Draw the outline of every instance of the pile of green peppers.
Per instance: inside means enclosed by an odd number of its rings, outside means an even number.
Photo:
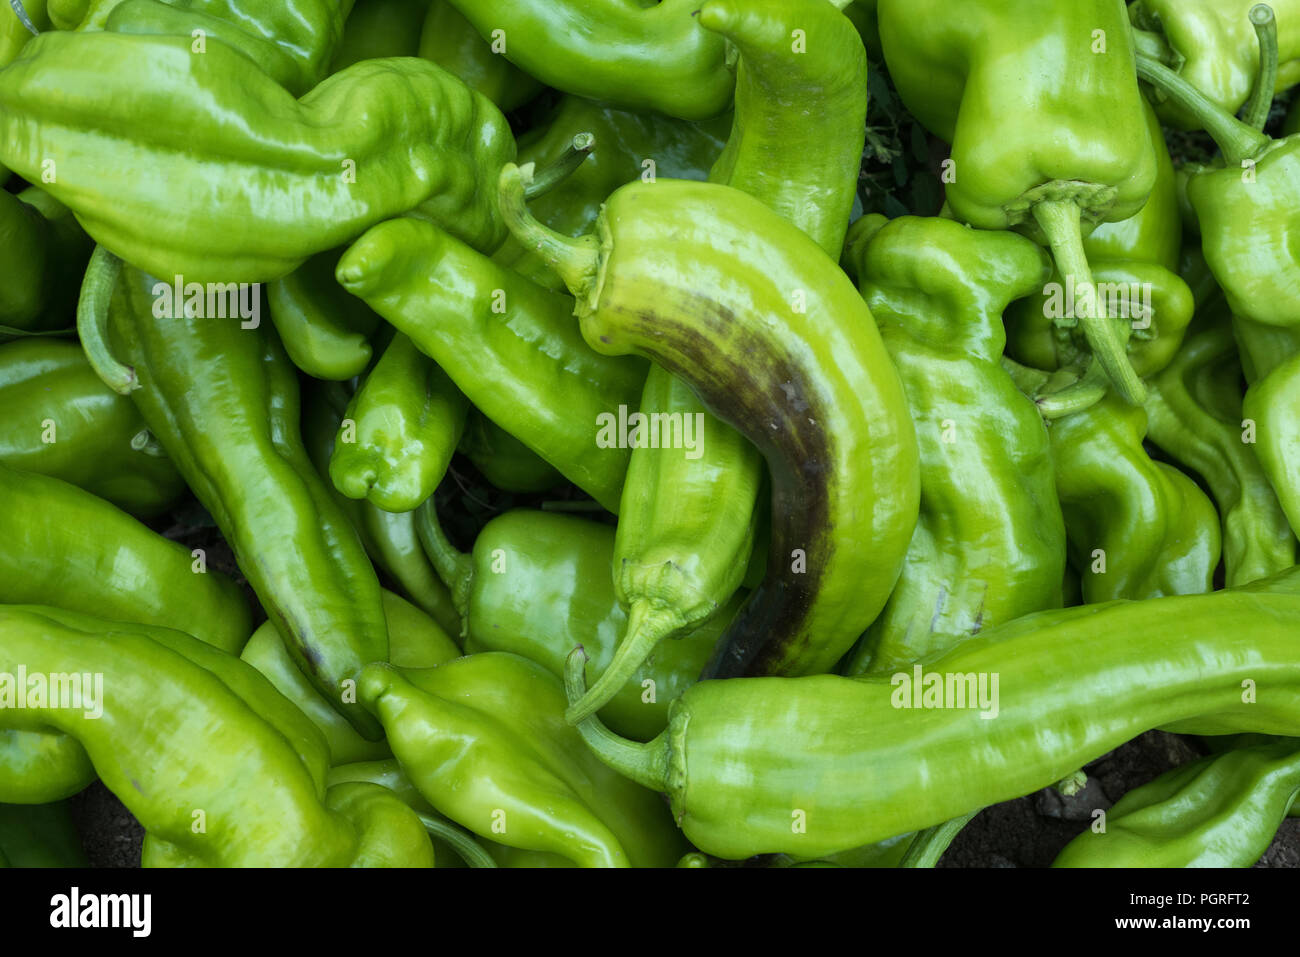
[[[1055,866],[1252,866],[1300,795],[1300,107],[1281,117],[1300,70],[1300,0],[967,0],[293,0],[25,0],[0,7],[0,867],[86,866],[77,796],[99,781],[143,827],[142,866],[494,867],[931,866],[980,809],[1051,787],[1152,728],[1188,736],[1201,757],[1099,806]],[[933,138],[944,206],[901,214],[858,187],[868,144],[868,92],[888,78],[904,108]],[[1218,153],[1192,161],[1168,130],[1200,132]]]

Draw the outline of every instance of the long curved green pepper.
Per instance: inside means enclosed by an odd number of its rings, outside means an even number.
[[[434,0],[424,4],[427,10],[418,39],[418,55],[435,63],[457,76],[472,89],[488,98],[504,112],[509,112],[527,103],[543,90],[543,85],[531,76],[514,66],[505,56],[498,52],[448,0]]]
[[[1185,764],[1126,794],[1098,821],[1063,849],[1052,867],[1250,867],[1265,852],[1300,791],[1300,742],[1293,738],[1236,749]]]
[[[650,6],[624,0],[521,0],[504,5],[493,0],[448,0],[469,20],[484,38],[503,44],[503,55],[527,73],[557,89],[632,110],[651,110],[686,119],[706,119],[725,111],[734,82],[725,65],[724,45],[721,39],[701,28],[697,21],[698,0],[665,0]]]
[[[0,407],[5,411],[0,433],[0,462],[20,470],[39,473],[67,481],[94,494],[135,515],[145,517],[156,515],[175,502],[185,490],[183,479],[152,437],[133,402],[107,388],[89,365],[83,351],[75,342],[41,337],[0,345]]]
[[[865,303],[836,263],[807,235],[740,190],[719,185],[667,180],[624,187],[608,199],[598,223],[599,235],[571,241],[532,219],[524,203],[525,171],[508,164],[501,173],[503,211],[514,235],[546,256],[575,294],[583,336],[594,349],[608,355],[642,354],[686,381],[714,414],[738,430],[764,453],[772,479],[772,538],[767,577],[729,629],[710,676],[828,671],[877,615],[896,581],[917,518],[919,491],[916,439],[903,392]]]
[[[892,221],[850,254],[856,261],[860,287],[903,382],[921,448],[921,513],[897,587],[853,654],[844,673],[890,673],[946,649],[963,638],[1033,612],[1060,607],[1065,560],[1065,528],[1058,500],[1047,429],[1033,402],[1021,394],[1000,363],[1005,342],[1001,316],[1008,303],[1041,287],[1051,264],[1034,242],[1012,233],[973,230],[949,220],[905,217]]]
[[[1212,503],[1196,483],[1171,465],[1153,461],[1142,444],[1147,430],[1147,412],[1110,395],[1090,409],[1053,421],[1050,432],[1056,479],[1073,565],[1081,572],[1084,602],[1095,603],[1118,599],[1142,600],[1161,596],[1198,594],[1211,591],[1221,552],[1220,519]]]
[[[1221,514],[1223,554],[1227,586],[1231,587],[1281,572],[1296,563],[1297,543],[1273,489],[1252,449],[1244,442],[1240,359],[1222,299],[1200,312],[1172,364],[1150,381],[1147,405],[1150,441],[1206,481]]]
[[[91,237],[134,266],[171,280],[225,283],[269,281],[287,275],[312,255],[348,242],[379,221],[411,211],[432,217],[469,243],[493,249],[506,235],[489,178],[516,150],[506,119],[490,102],[435,65],[414,57],[363,61],[323,81],[299,101],[234,49],[216,42],[194,55],[190,38],[108,32],[48,32],[34,39],[0,75],[0,160],[68,205]],[[356,123],[359,114],[388,117],[392,123]],[[166,168],[167,176],[138,176],[139,168]],[[140,117],[167,115],[168,123],[141,122]],[[57,175],[44,184],[49,162]]]
[[[330,464],[330,475],[336,488],[352,499],[366,499],[378,507],[391,512],[413,511],[430,497],[444,477],[462,433],[470,403],[438,365],[419,350],[407,335],[397,333],[351,400],[341,423]]]
[[[668,730],[651,742],[638,745],[615,736],[590,717],[578,728],[605,763],[646,786],[667,792],[678,824],[697,849],[731,860],[763,853],[787,853],[807,859],[932,826],[1049,785],[1144,731],[1158,727],[1178,733],[1221,735],[1248,732],[1296,736],[1300,729],[1300,568],[1235,590],[1036,613],[967,639],[943,655],[898,676],[766,678],[700,682],[673,703]],[[566,689],[571,702],[582,695],[582,652],[577,649],[567,662]],[[1152,675],[1160,675],[1159,694],[1152,693]]]
[[[446,585],[440,580],[425,554],[416,531],[414,514],[388,512],[365,500],[351,500],[336,489],[329,477],[329,465],[337,432],[349,401],[346,387],[339,383],[319,383],[308,388],[303,406],[302,433],[307,452],[321,478],[358,533],[366,552],[381,572],[388,576],[397,590],[451,634],[459,634],[461,621]]]
[[[341,381],[363,374],[370,365],[373,351],[370,339],[382,320],[360,300],[343,290],[335,278],[337,263],[344,250],[340,248],[312,256],[292,273],[265,285],[270,318],[289,357],[298,368],[313,378]]]
[[[619,440],[602,445],[597,441],[602,415],[618,421],[620,414],[635,411],[645,379],[645,363],[635,358],[613,358],[595,353],[573,327],[571,298],[541,288],[468,247],[430,222],[406,218],[389,221],[368,231],[345,253],[338,267],[338,281],[411,339],[449,375],[474,406],[522,441],[610,511],[617,511],[630,452]]]
[[[1133,39],[1123,0],[1077,0],[1073,3],[1044,5],[1034,0],[970,0],[955,17],[947,0],[879,0],[879,25],[890,76],[906,106],[928,130],[954,146],[945,178],[947,200],[957,219],[982,229],[1017,229],[1050,246],[1060,274],[1073,282],[1079,298],[1074,316],[1061,318],[1062,328],[1082,332],[1096,363],[1089,366],[1088,384],[1108,380],[1130,404],[1141,404],[1146,391],[1125,355],[1131,323],[1109,316],[1099,299],[1081,238],[1097,223],[1127,219],[1143,208],[1156,179],[1156,160],[1142,96],[1133,71]],[[1030,23],[1034,40],[1026,43]]]
[[[240,566],[276,626],[290,642],[290,651],[313,685],[365,736],[379,736],[379,725],[354,699],[352,682],[365,663],[387,660],[387,634],[378,579],[352,526],[313,467],[302,443],[298,376],[268,324],[246,329],[239,319],[166,314],[187,309],[185,303],[167,305],[171,286],[128,266],[115,289],[108,317],[114,352],[128,362],[141,387],[131,394],[150,428],[231,545]]]

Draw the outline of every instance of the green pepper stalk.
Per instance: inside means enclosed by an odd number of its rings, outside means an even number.
[[[1178,733],[1223,735],[1249,731],[1295,736],[1300,730],[1300,642],[1295,626],[1300,610],[1300,568],[1271,579],[1215,594],[1107,604],[1038,613],[976,635],[898,678],[818,676],[701,682],[673,703],[668,730],[648,744],[634,744],[611,734],[593,716],[578,727],[589,745],[608,765],[641,784],[667,793],[678,824],[698,850],[730,860],[762,853],[789,853],[807,859],[934,826],[976,809],[1045,788],[1145,730],[1158,727]],[[577,649],[567,662],[566,691],[572,702],[583,692],[582,653]],[[972,698],[956,698],[957,687],[972,689]]]
[[[569,240],[532,219],[522,197],[528,171],[508,164],[500,175],[503,212],[516,238],[541,253],[574,292],[583,336],[592,348],[607,355],[641,354],[687,382],[710,410],[755,444],[765,456],[772,481],[772,540],[767,577],[731,627],[709,675],[719,677],[747,672],[795,674],[829,670],[879,612],[898,576],[918,511],[919,485],[915,434],[900,384],[867,308],[847,277],[811,238],[749,195],[729,187],[681,181],[630,184],[609,197],[598,224],[599,235]]]
[[[1260,2],[1250,9],[1249,18],[1258,38],[1260,66],[1253,92],[1245,107],[1242,118],[1243,122],[1261,132],[1266,124],[1271,107],[1279,70],[1278,38],[1275,15],[1272,7]]]

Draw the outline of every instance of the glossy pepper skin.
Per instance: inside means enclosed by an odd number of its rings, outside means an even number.
[[[350,240],[378,221],[418,208],[473,244],[491,249],[505,237],[488,172],[514,156],[514,142],[504,118],[488,101],[433,64],[414,58],[364,61],[327,79],[298,101],[234,50],[213,42],[202,56],[190,53],[190,38],[106,32],[51,32],[36,38],[0,76],[0,162],[39,182],[47,158],[57,165],[57,178],[47,189],[72,209],[91,237],[127,262],[158,275],[202,282],[262,282],[285,276],[312,255]],[[127,175],[141,165],[166,167],[166,177]],[[166,113],[167,124],[140,123],[139,117]],[[358,115],[383,118],[361,125]]]
[[[505,113],[516,109],[534,98],[543,88],[542,84],[515,66],[474,28],[472,24],[447,0],[433,0],[422,4],[426,12],[418,37],[418,55],[435,63],[462,79],[470,88],[487,97]]]
[[[1258,0],[1137,0],[1129,5],[1129,15],[1135,29],[1152,33],[1155,37],[1139,38],[1139,48],[1153,53],[1152,39],[1167,64],[1226,112],[1234,114],[1246,103],[1256,85],[1260,69],[1260,47],[1248,15]],[[1280,93],[1300,81],[1300,4],[1294,0],[1269,0],[1277,19],[1279,65],[1274,89]],[[1161,121],[1183,130],[1203,129],[1200,118],[1162,95],[1155,98]]]
[[[342,248],[314,255],[290,274],[265,285],[270,317],[290,358],[298,368],[314,378],[333,381],[342,381],[363,374],[370,364],[373,351],[370,339],[381,322],[380,318],[361,301],[341,288],[334,275]]]
[[[160,513],[177,500],[184,491],[184,483],[176,469],[151,436],[132,401],[107,389],[88,363],[77,343],[49,338],[31,338],[0,345],[0,408],[5,409],[0,429],[0,461],[13,468],[59,478],[92,493],[137,516],[148,517]]]
[[[1130,792],[1104,814],[1105,831],[1090,829],[1075,838],[1056,858],[1053,867],[1250,867],[1264,854],[1300,791],[1300,747],[1294,739],[1281,739],[1270,744],[1234,749],[1183,765]]]
[[[486,416],[471,408],[458,448],[495,488],[505,491],[520,493],[536,493],[548,491],[563,483],[563,475],[548,462]]]
[[[480,533],[470,554],[458,553],[442,533],[430,503],[419,510],[420,533],[430,553],[456,595],[463,614],[464,647],[469,654],[490,651],[515,653],[540,664],[561,678],[568,653],[580,643],[588,650],[589,678],[605,673],[628,628],[628,615],[619,602],[609,573],[615,552],[615,531],[609,526],[561,513],[516,508],[491,520]],[[696,680],[739,605],[738,597],[706,622],[677,641],[663,643],[600,709],[601,718],[623,735],[646,741],[666,727],[669,703]]]
[[[12,194],[0,189],[0,254],[5,258],[7,278],[0,292],[0,343],[22,332],[37,332],[71,328],[70,318],[92,245],[68,208],[38,187],[29,187],[20,193]],[[0,182],[8,175],[0,171]]]
[[[599,236],[567,241],[530,218],[523,203],[521,170],[509,165],[502,172],[503,210],[515,236],[545,252],[575,293],[583,337],[602,354],[643,354],[690,385],[712,413],[753,442],[765,456],[772,481],[772,537],[767,577],[724,636],[725,648],[708,672],[715,677],[768,673],[797,674],[828,670],[877,615],[897,579],[917,519],[919,492],[917,446],[903,391],[867,307],[842,271],[810,237],[743,192],[721,185],[665,180],[623,187],[607,201],[598,224]]]
[[[155,315],[156,298],[168,285],[129,267],[123,270],[108,311],[114,353],[132,367],[141,387],[130,393],[146,422],[222,532],[272,621],[290,641],[290,650],[306,676],[363,735],[378,737],[379,727],[356,702],[345,700],[351,681],[367,662],[387,660],[387,635],[378,579],[352,526],[311,464],[301,439],[298,377],[270,328],[245,329],[237,318],[161,318]]]
[[[1240,361],[1226,310],[1221,299],[1200,311],[1181,349],[1167,368],[1149,382],[1147,409],[1150,441],[1205,481],[1221,514],[1224,565],[1227,585],[1231,587],[1278,573],[1296,564],[1297,544],[1280,503],[1252,448],[1244,440]]]
[[[543,130],[521,136],[519,163],[534,163],[539,170],[549,168],[569,148],[576,133],[591,132],[598,146],[583,164],[564,181],[529,203],[535,216],[550,227],[572,237],[590,231],[606,198],[621,186],[638,179],[706,179],[724,149],[732,121],[728,115],[696,123],[653,114],[620,110],[573,96],[563,97]],[[537,255],[509,236],[492,258],[548,288],[563,289],[563,283]]]
[[[321,478],[358,533],[366,552],[379,570],[390,579],[394,587],[451,634],[459,633],[460,618],[447,588],[439,578],[425,555],[416,531],[414,513],[390,513],[365,500],[351,500],[336,489],[329,477],[329,465],[337,432],[349,400],[346,388],[340,383],[320,383],[308,387],[304,392],[302,433],[307,452]]]
[[[905,105],[928,130],[953,145],[946,198],[957,219],[983,229],[1017,228],[1051,245],[1060,270],[1085,296],[1093,281],[1079,238],[1101,222],[1125,220],[1141,210],[1156,181],[1156,155],[1132,65],[1133,43],[1123,0],[1102,0],[1044,5],[1033,0],[965,3],[957,14],[941,0],[881,0],[877,13],[889,72]],[[1133,404],[1144,399],[1141,383],[1125,358],[1126,324],[1084,309],[1077,324],[1109,381]]]
[[[616,512],[630,454],[627,448],[598,446],[597,436],[601,415],[619,416],[620,409],[635,411],[644,381],[646,367],[640,359],[602,356],[591,349],[572,325],[572,299],[539,287],[495,263],[428,222],[409,218],[390,221],[367,232],[345,253],[338,267],[338,280],[413,341],[445,371],[473,405],[535,451],[606,508]]]
[[[383,663],[366,668],[359,686],[360,697],[383,722],[395,756],[422,796],[440,812],[476,834],[516,847],[558,854],[583,867],[670,866],[682,852],[682,841],[658,797],[605,768],[586,747],[577,731],[565,722],[563,684],[540,665],[514,655],[483,652],[430,669],[400,670]]]
[[[518,0],[506,6],[489,0],[449,0],[484,37],[504,44],[504,56],[533,77],[564,92],[609,102],[624,109],[659,112],[684,119],[707,119],[726,110],[735,81],[725,67],[724,42],[697,23],[698,0],[668,0],[650,7],[621,0]]]
[[[1195,299],[1178,271],[1182,232],[1175,171],[1155,111],[1148,105],[1145,110],[1157,161],[1157,177],[1149,200],[1137,214],[1122,221],[1101,223],[1082,242],[1101,296],[1106,297],[1110,314],[1121,315],[1126,309],[1134,330],[1128,344],[1128,357],[1136,373],[1145,379],[1155,374],[1172,360],[1192,317]],[[1056,271],[1047,287],[1011,306],[1006,315],[1009,355],[1035,369],[1054,370],[1080,362],[1083,354],[1073,336],[1058,334],[1052,315],[1063,307],[1068,288]],[[1138,314],[1149,292],[1152,314],[1144,317]]]
[[[332,765],[360,761],[381,760],[392,755],[385,741],[367,741],[312,687],[295,664],[274,624],[268,621],[256,630],[240,654],[241,659],[255,668],[306,715],[325,737]],[[461,656],[460,648],[434,621],[417,608],[391,592],[385,591],[383,597],[385,614],[389,624],[390,644],[390,660],[402,667],[419,668],[432,667]]]
[[[23,662],[31,673],[53,673],[73,669],[103,675],[102,715],[93,719],[79,701],[37,709],[7,708],[0,712],[0,725],[26,730],[53,729],[70,735],[85,747],[101,780],[146,828],[143,866],[350,866],[390,862],[391,849],[408,845],[419,819],[395,798],[382,794],[361,806],[326,797],[326,749],[319,731],[254,669],[179,632],[143,626],[120,627],[99,619],[32,605],[0,608],[0,642],[6,660]],[[204,830],[194,829],[194,810],[203,810]],[[411,864],[412,848],[397,863]]]
[[[1072,563],[1082,574],[1083,600],[1091,604],[1120,598],[1138,600],[1163,596],[1198,594],[1211,591],[1221,551],[1220,521],[1215,508],[1196,483],[1170,465],[1153,461],[1143,447],[1147,417],[1146,410],[1129,406],[1111,395],[1094,407],[1053,422],[1049,434]]]
[[[390,512],[410,512],[429,498],[442,480],[462,434],[469,402],[448,376],[404,334],[395,334],[382,356],[349,403],[336,440],[329,471],[336,488],[352,499],[364,499]]]
[[[62,802],[48,805],[0,805],[0,866],[18,867],[71,868],[87,867],[88,863],[67,804]]]
[[[1060,607],[1065,558],[1065,529],[1057,496],[1047,430],[1033,402],[1021,394],[1000,363],[1005,339],[1000,317],[1007,303],[1041,286],[1049,267],[1047,257],[1033,242],[1011,233],[972,230],[950,220],[903,217],[884,226],[857,252],[859,284],[904,386],[921,449],[921,513],[897,587],[850,660],[848,673],[893,671],[947,648],[963,638],[1033,612]]]
[[[254,62],[269,76],[296,96],[308,91],[326,77],[331,59],[342,38],[343,26],[353,5],[353,0],[291,0],[272,3],[256,0],[91,0],[78,22],[62,29],[105,30],[130,34],[174,35],[192,42],[194,31],[203,31],[204,38],[230,46]]]
[[[608,733],[593,717],[579,727],[590,744],[607,762],[641,783],[668,793],[677,822],[697,849],[729,860],[777,851],[809,858],[915,831],[1049,785],[1141,732],[1158,726],[1181,733],[1230,734],[1246,731],[1294,736],[1300,728],[1300,671],[1294,622],[1300,611],[1300,572],[1294,570],[1240,589],[1138,602],[1121,601],[1030,615],[967,639],[924,666],[922,680],[911,687],[889,676],[765,678],[699,683],[673,703],[669,728],[650,744],[633,745]],[[985,720],[992,708],[938,707],[947,676],[989,676],[999,674],[996,718]],[[570,701],[581,693],[580,653],[572,655],[566,679]],[[1243,680],[1260,689],[1252,701],[1243,700]],[[927,688],[932,707],[924,707],[923,685],[937,679],[941,686]],[[1151,675],[1160,674],[1160,694],[1151,694]]]

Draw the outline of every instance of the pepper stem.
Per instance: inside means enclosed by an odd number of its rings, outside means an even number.
[[[499,180],[499,202],[505,223],[518,242],[536,253],[565,283],[575,298],[584,299],[594,286],[597,278],[600,259],[599,242],[595,236],[569,238],[547,227],[531,215],[526,205],[526,191],[533,178],[534,168],[531,163],[521,167],[508,163],[502,170]]]
[[[463,862],[471,868],[497,868],[496,862],[469,833],[445,821],[423,813],[415,812],[428,833],[450,845]]]
[[[1130,404],[1141,405],[1146,399],[1146,388],[1127,359],[1127,336],[1120,333],[1116,324],[1107,318],[1105,309],[1099,298],[1082,241],[1081,210],[1077,203],[1070,200],[1045,200],[1034,204],[1033,211],[1036,220],[1048,239],[1061,277],[1074,282],[1076,303],[1082,304],[1082,313],[1078,318],[1093,354],[1100,362],[1117,392]]]
[[[1275,91],[1279,66],[1278,41],[1276,21],[1273,9],[1265,3],[1258,3],[1250,9],[1249,17],[1257,35],[1260,53],[1260,67],[1255,87],[1245,109],[1242,121],[1257,131],[1262,131],[1267,122]]]
[[[1260,153],[1272,142],[1271,138],[1230,115],[1181,76],[1150,57],[1140,53],[1136,56],[1138,77],[1167,94],[1174,102],[1194,115],[1216,142],[1229,164],[1237,164]]]
[[[924,830],[917,833],[898,865],[901,868],[933,868],[958,834],[973,817],[978,813],[978,809],[969,813]]]
[[[130,444],[131,449],[152,457],[166,457],[166,451],[148,428],[141,430],[132,437]]]
[[[1033,398],[1042,417],[1049,421],[1087,410],[1101,401],[1107,393],[1107,376],[1097,360],[1092,359],[1082,377],[1077,377],[1077,372],[1061,370],[1049,380]],[[1056,384],[1068,374],[1076,375],[1076,380],[1060,387]]]
[[[631,606],[625,635],[608,666],[589,690],[566,710],[565,717],[570,724],[578,724],[607,704],[633,677],[662,640],[679,630],[679,618],[670,611],[658,608],[646,601],[636,601]]]
[[[643,744],[625,739],[613,733],[596,716],[592,715],[582,720],[577,727],[587,745],[599,759],[613,770],[651,790],[662,792],[667,791],[667,729],[651,741]],[[571,707],[585,695],[585,664],[588,657],[580,644],[570,652],[566,660],[565,675],[565,689]]]
[[[424,550],[438,575],[451,592],[453,603],[462,620],[462,629],[467,628],[469,595],[474,573],[472,556],[458,550],[447,537],[438,520],[434,498],[430,497],[415,511],[415,528]]]
[[[584,131],[575,135],[570,144],[556,161],[536,174],[525,188],[525,200],[530,201],[545,194],[575,173],[595,147],[595,135]]]
[[[81,288],[77,310],[77,331],[88,361],[101,380],[116,393],[126,395],[140,387],[135,371],[132,367],[123,364],[114,357],[108,342],[109,312],[112,296],[123,266],[122,260],[102,246],[97,245],[92,253]]]

